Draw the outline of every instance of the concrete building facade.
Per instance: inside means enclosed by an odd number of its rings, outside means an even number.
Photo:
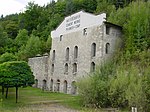
[[[94,72],[97,64],[98,65],[99,65],[106,60],[108,60],[115,53],[116,49],[120,47],[121,37],[121,27],[117,25],[107,22],[106,21],[106,15],[107,14],[103,13],[99,15],[95,15],[81,11],[65,18],[63,22],[59,25],[57,29],[51,32],[52,40],[52,44],[50,52],[50,55],[46,57],[45,56],[41,57],[31,58],[29,60],[29,64],[31,67],[35,76],[36,80],[41,80],[35,85],[39,85],[36,87],[44,88],[49,89],[47,90],[61,92],[69,94],[77,94],[77,90],[76,83],[80,79],[86,77],[90,72]],[[45,64],[45,59],[47,60]],[[44,65],[45,69],[43,68],[42,68]],[[40,72],[42,71],[43,73]],[[45,83],[46,80],[46,85]]]

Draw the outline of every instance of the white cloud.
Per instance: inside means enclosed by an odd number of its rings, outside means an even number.
[[[51,0],[0,0],[0,15],[4,14],[3,15],[5,16],[9,14],[13,14],[21,12],[24,10],[25,10],[25,8],[29,1],[30,2],[35,1],[33,2],[41,6],[43,6],[45,4],[49,3]]]
[[[18,2],[13,0],[8,0],[10,1],[6,0],[1,0],[0,5],[0,15],[2,15],[3,13],[4,16],[9,14],[21,12],[22,9],[23,11],[24,5]]]

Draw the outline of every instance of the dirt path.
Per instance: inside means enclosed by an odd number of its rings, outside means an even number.
[[[79,112],[79,111],[65,107],[57,103],[45,103],[43,104],[33,104],[28,107],[28,111],[31,112],[29,111],[34,112]]]

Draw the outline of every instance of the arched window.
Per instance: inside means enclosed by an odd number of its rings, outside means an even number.
[[[60,41],[62,41],[63,37],[63,35],[60,35]]]
[[[76,45],[74,48],[74,59],[77,59],[78,55],[78,47]]]
[[[76,94],[77,90],[77,86],[75,81],[73,81],[71,85],[71,94]]]
[[[106,43],[105,50],[106,55],[107,54],[110,53],[110,44],[108,43]]]
[[[50,87],[50,91],[53,91],[53,79],[51,79]]]
[[[64,93],[67,93],[67,88],[68,84],[66,80],[64,82],[64,88],[63,89]]]
[[[69,48],[67,48],[66,51],[66,61],[69,61]]]
[[[60,90],[60,80],[58,78],[56,85],[56,91],[59,92]]]
[[[91,46],[91,57],[95,57],[96,55],[96,44],[94,42]]]
[[[91,67],[90,71],[93,72],[95,71],[95,63],[93,61],[91,64]]]
[[[65,74],[68,74],[68,64],[66,62],[65,67]]]
[[[55,50],[53,50],[52,59],[53,62],[55,59]]]
[[[51,72],[53,75],[54,71],[54,64],[52,64]]]
[[[77,72],[77,64],[75,62],[73,65],[73,74],[76,74]]]

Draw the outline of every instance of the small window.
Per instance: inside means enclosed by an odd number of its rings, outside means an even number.
[[[69,48],[67,48],[66,51],[66,61],[69,61]]]
[[[52,64],[52,66],[51,71],[53,75],[54,72],[54,64]]]
[[[73,74],[76,74],[77,72],[77,64],[75,62],[73,65]]]
[[[87,35],[87,28],[84,28],[83,31],[83,35]]]
[[[96,44],[94,42],[91,46],[91,57],[95,57],[96,55]]]
[[[106,34],[109,35],[110,33],[110,26],[107,26],[106,24]]]
[[[90,71],[93,72],[95,71],[95,63],[93,61],[91,64],[91,67]]]
[[[63,35],[60,35],[60,41],[62,41]]]
[[[107,54],[110,53],[110,44],[108,43],[106,43],[105,50],[106,55]]]
[[[74,59],[77,59],[78,55],[78,47],[76,45],[74,48]]]
[[[53,50],[52,59],[53,62],[55,59],[55,50]]]
[[[65,74],[68,74],[68,64],[66,62],[65,67]]]

